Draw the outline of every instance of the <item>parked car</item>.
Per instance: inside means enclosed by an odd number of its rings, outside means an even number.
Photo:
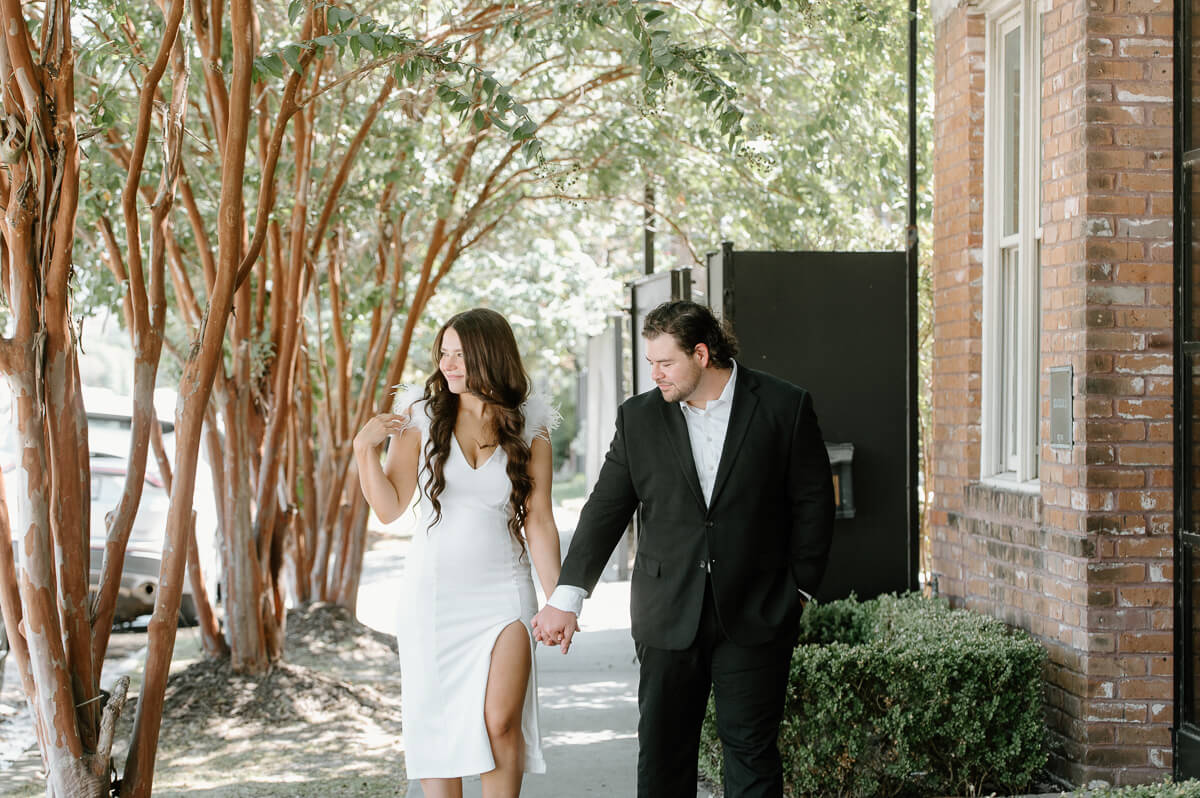
[[[106,390],[84,388],[84,400],[88,420],[91,478],[90,531],[90,586],[98,590],[107,536],[106,514],[116,509],[125,486],[132,421],[131,417],[132,399]],[[124,624],[153,611],[157,594],[169,499],[152,452],[148,458],[141,498],[127,544],[114,621]],[[215,504],[207,465],[202,462],[198,470],[193,506],[196,511],[196,537],[201,567],[210,600],[218,601],[221,570],[217,541]],[[174,407],[173,392],[168,396],[156,397],[165,448],[171,461],[174,453],[173,421],[162,410]],[[179,621],[191,625],[197,621],[197,610],[189,579],[184,579]],[[16,512],[15,458],[9,457],[4,465],[10,515]]]

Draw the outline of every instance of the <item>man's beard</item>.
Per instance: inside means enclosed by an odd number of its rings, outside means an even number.
[[[674,383],[671,388],[672,393],[668,393],[660,387],[664,400],[671,403],[688,401],[698,388],[701,374],[697,372],[690,381],[683,381]]]

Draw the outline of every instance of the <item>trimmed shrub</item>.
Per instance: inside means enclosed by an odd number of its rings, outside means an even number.
[[[793,796],[918,796],[982,794],[984,788],[1011,793],[1025,788],[1046,762],[1042,675],[1046,652],[1032,637],[976,612],[950,609],[944,601],[911,594],[860,602],[853,598],[823,605],[811,604],[803,615],[799,642],[793,655],[780,742],[786,787]],[[701,769],[714,783],[721,784],[721,750],[716,731],[714,706],[710,700],[701,743]]]

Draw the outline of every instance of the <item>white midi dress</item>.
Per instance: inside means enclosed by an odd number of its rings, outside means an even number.
[[[411,407],[409,423],[422,431],[418,506],[421,514],[404,567],[397,634],[401,671],[403,736],[408,779],[451,778],[488,772],[496,768],[484,720],[484,702],[492,650],[501,631],[516,620],[523,623],[529,636],[533,663],[522,714],[526,772],[545,773],[538,717],[535,645],[529,625],[538,608],[528,554],[508,530],[510,485],[506,472],[507,455],[499,446],[490,457],[472,469],[453,434],[444,468],[445,488],[439,497],[442,514],[437,524],[425,490],[425,451],[429,422],[420,390],[401,393],[394,404],[398,413]],[[533,397],[525,406],[527,444],[553,426],[558,416],[543,399]]]

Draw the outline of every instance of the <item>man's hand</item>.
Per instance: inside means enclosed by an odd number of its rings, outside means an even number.
[[[550,646],[559,645],[563,654],[568,652],[573,635],[579,629],[576,613],[563,611],[547,604],[543,609],[536,614],[531,623],[535,639],[544,644]]]

